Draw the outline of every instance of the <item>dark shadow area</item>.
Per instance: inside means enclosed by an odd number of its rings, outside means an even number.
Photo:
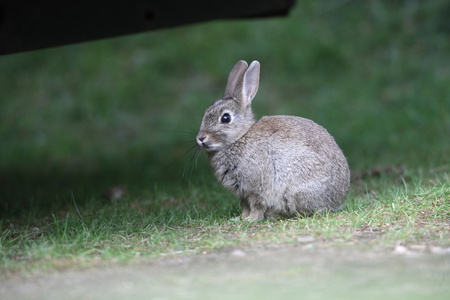
[[[115,201],[114,190],[119,189],[120,197],[131,195],[138,197],[143,194],[148,194],[156,188],[165,190],[169,193],[178,190],[186,189],[188,185],[202,180],[202,174],[209,170],[205,166],[201,169],[196,169],[190,162],[176,161],[157,161],[151,156],[125,156],[111,162],[94,163],[86,161],[82,161],[75,165],[42,161],[32,161],[25,165],[13,165],[0,169],[0,217],[4,218],[20,216],[30,211],[44,215],[74,207],[74,201],[80,208],[95,205],[110,204]],[[186,170],[179,170],[182,165],[186,166]],[[199,162],[203,166],[204,162]]]

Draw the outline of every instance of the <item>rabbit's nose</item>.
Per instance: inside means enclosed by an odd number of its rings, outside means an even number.
[[[200,147],[204,147],[205,145],[206,135],[198,135],[197,138],[197,143]]]

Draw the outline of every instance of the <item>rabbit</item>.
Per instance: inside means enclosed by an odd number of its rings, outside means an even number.
[[[259,61],[254,61],[249,65],[242,60],[236,63],[229,75],[223,98],[215,101],[205,110],[196,140],[199,147],[205,150],[211,167],[216,178],[225,188],[234,193],[240,198],[242,211],[241,219],[251,221],[259,221],[265,218],[274,218],[311,215],[335,210],[341,206],[350,186],[350,170],[343,152],[325,128],[308,119],[288,115],[264,116],[257,122],[251,108],[251,103],[257,92],[259,86],[260,66]]]

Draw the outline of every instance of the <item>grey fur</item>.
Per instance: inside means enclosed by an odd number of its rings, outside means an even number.
[[[281,216],[291,216],[296,214],[307,215],[337,209],[342,203],[350,186],[350,172],[346,158],[334,139],[324,128],[310,120],[294,116],[267,116],[255,121],[251,107],[251,103],[258,89],[259,81],[259,63],[254,60],[247,69],[247,62],[239,61],[230,72],[224,97],[216,101],[205,111],[197,138],[198,145],[206,151],[213,171],[219,182],[226,188],[234,193],[241,199],[242,213],[241,217],[252,221]],[[224,114],[229,114],[231,120],[228,124],[221,121]]]

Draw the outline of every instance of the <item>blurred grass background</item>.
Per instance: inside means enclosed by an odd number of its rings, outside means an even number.
[[[205,108],[214,100],[222,97],[228,73],[237,60],[259,60],[262,66],[260,88],[253,105],[257,117],[268,114],[292,114],[312,119],[327,128],[344,150],[352,170],[400,164],[411,170],[427,170],[448,165],[450,159],[450,3],[446,1],[385,1],[299,1],[288,18],[235,21],[220,21],[93,42],[0,57],[0,217],[7,218],[26,214],[49,213],[72,205],[75,198],[80,208],[104,202],[100,196],[106,188],[119,184],[127,185],[130,195],[149,206],[158,198],[168,199],[176,206],[181,198],[197,198],[204,202],[225,201],[235,199],[216,183],[203,156],[196,163],[192,153],[185,153],[192,146]]]

